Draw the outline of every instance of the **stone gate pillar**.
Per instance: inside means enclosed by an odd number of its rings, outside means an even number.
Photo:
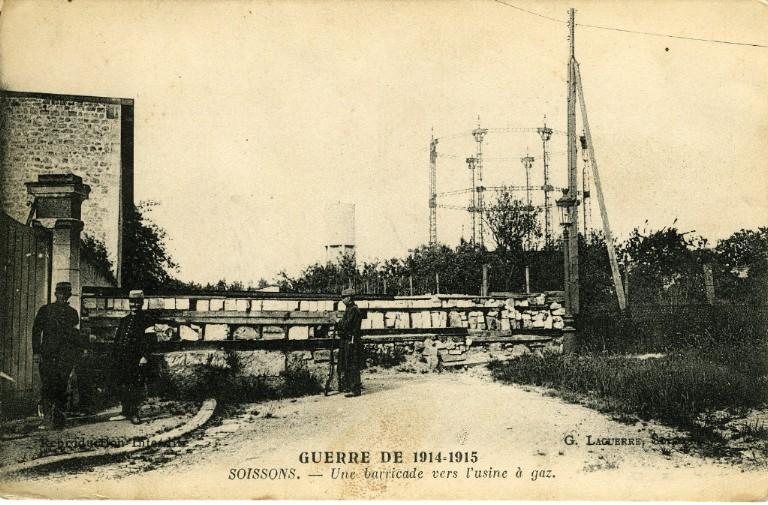
[[[73,174],[52,174],[50,175],[39,175],[37,182],[26,183],[28,193],[35,198],[36,220],[43,226],[52,230],[52,259],[51,286],[53,287],[59,282],[70,282],[72,286],[72,296],[69,304],[80,313],[81,305],[80,261],[80,235],[84,224],[81,218],[81,203],[88,198],[90,187],[82,182],[81,178]]]

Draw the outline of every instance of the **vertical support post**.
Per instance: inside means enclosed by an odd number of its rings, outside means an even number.
[[[703,264],[703,267],[707,303],[714,306],[715,300],[715,290],[714,285],[712,265],[710,263]]]
[[[487,264],[482,264],[482,283],[481,296],[486,297],[488,296],[489,288],[489,277],[488,279],[489,265]]]
[[[531,292],[530,285],[530,270],[528,265],[526,265],[525,268],[525,291],[527,295]]]
[[[569,292],[568,301],[568,308],[571,315],[576,316],[579,312],[579,269],[578,246],[578,229],[579,223],[578,212],[577,159],[576,116],[576,98],[577,94],[576,85],[575,34],[575,9],[569,9],[569,47],[570,51],[568,68],[569,72],[567,102],[567,132],[568,148],[567,152],[568,180],[568,192],[573,202],[567,209],[569,217],[569,228],[567,236],[568,263],[566,285]]]
[[[429,242],[431,246],[437,243],[436,201],[437,197],[436,178],[436,172],[437,150],[438,139],[432,137],[430,143],[430,187],[429,208],[430,212],[429,217],[429,224],[430,228],[429,233]]]
[[[28,193],[35,198],[36,218],[34,222],[52,230],[52,261],[51,286],[55,286],[57,282],[70,282],[72,287],[72,295],[68,303],[80,313],[81,305],[80,260],[80,235],[84,225],[81,219],[81,203],[88,198],[90,187],[82,182],[81,178],[72,174],[39,175],[37,182],[26,183]]]
[[[413,281],[413,276],[411,275],[409,275],[409,288],[410,296],[413,296],[414,294]]]
[[[437,273],[435,274],[436,284],[436,294],[439,294],[440,292],[440,280],[439,273]]]

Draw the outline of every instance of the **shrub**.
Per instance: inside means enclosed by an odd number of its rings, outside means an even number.
[[[704,349],[679,352],[662,358],[641,360],[625,356],[588,354],[584,355],[561,355],[547,352],[542,356],[526,355],[506,364],[497,364],[492,368],[494,377],[499,381],[546,386],[570,392],[585,393],[603,399],[611,410],[669,422],[691,428],[699,416],[716,410],[759,407],[768,403],[768,370],[764,345],[760,349],[742,347],[729,350]],[[752,358],[745,358],[751,352]]]

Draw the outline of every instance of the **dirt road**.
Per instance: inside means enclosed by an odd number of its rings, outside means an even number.
[[[153,449],[142,457],[87,469],[60,471],[3,483],[4,493],[78,497],[235,498],[371,498],[414,499],[419,497],[477,499],[661,499],[682,496],[689,500],[708,499],[722,500],[766,498],[768,483],[766,472],[681,453],[674,443],[652,443],[651,429],[670,437],[675,432],[652,425],[619,423],[595,411],[519,387],[495,383],[486,377],[463,374],[404,375],[379,373],[365,376],[366,392],[361,398],[316,396],[248,405],[241,412],[178,446]],[[303,463],[303,453],[313,453],[324,462],[316,463]],[[400,451],[403,463],[382,462],[382,451],[394,459]]]

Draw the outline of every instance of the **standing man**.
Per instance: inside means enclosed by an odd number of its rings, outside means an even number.
[[[71,293],[71,284],[67,282],[58,282],[55,288],[55,302],[43,306],[38,310],[33,326],[32,344],[34,361],[39,364],[43,412],[46,422],[56,429],[63,428],[65,423],[65,413],[67,402],[67,385],[72,370],[85,349],[84,343],[80,336],[78,328],[79,318],[77,311],[68,304]]]
[[[353,289],[349,288],[342,291],[342,302],[345,306],[345,311],[342,318],[337,324],[337,328],[341,341],[341,346],[339,358],[339,387],[342,392],[348,392],[348,396],[360,396],[362,387],[361,383],[360,370],[363,365],[363,347],[361,337],[361,330],[362,314],[353,300],[355,293]]]
[[[153,324],[142,309],[144,300],[143,290],[130,290],[129,295],[129,301],[130,313],[121,320],[116,333],[113,350],[113,365],[114,381],[121,404],[122,414],[109,419],[116,420],[130,419],[132,423],[137,424],[141,422],[139,415],[139,407],[143,399],[144,388],[143,379],[144,372],[151,350],[151,343],[146,333],[146,329]]]

